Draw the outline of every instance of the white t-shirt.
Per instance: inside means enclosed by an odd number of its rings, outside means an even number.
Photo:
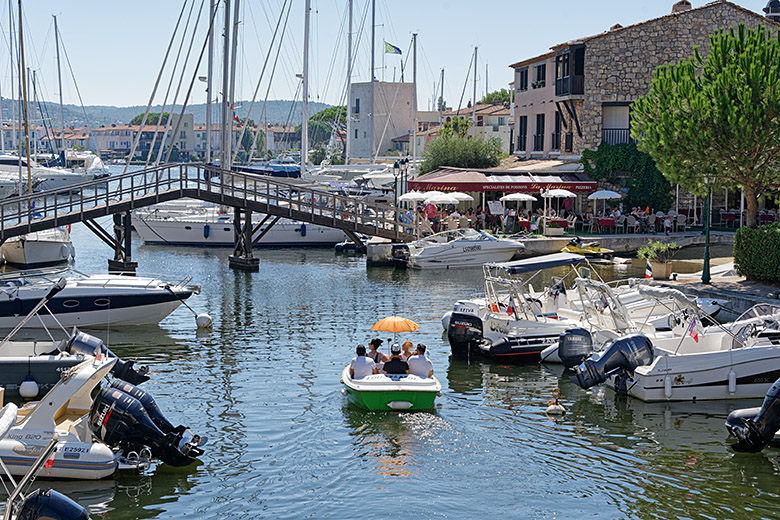
[[[410,357],[407,361],[409,368],[409,373],[422,378],[428,378],[429,371],[433,370],[433,366],[430,360],[423,355],[418,354]]]
[[[350,366],[354,371],[353,379],[361,379],[369,375],[373,374],[373,371],[376,366],[373,360],[365,356],[357,356],[352,359]]]

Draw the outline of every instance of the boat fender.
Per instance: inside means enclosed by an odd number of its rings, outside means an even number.
[[[60,257],[63,259],[68,259],[69,249],[67,245],[63,244],[60,249]]]
[[[728,378],[728,391],[732,396],[736,391],[736,374],[733,368],[729,371]]]
[[[305,223],[301,223],[300,231],[301,237],[305,237],[306,235],[307,230],[306,229],[306,225]]]
[[[75,260],[75,247],[71,242],[69,245],[70,250],[70,254],[71,258]]]
[[[210,234],[210,226],[209,224],[205,224],[203,228],[203,234],[204,238],[208,238]]]
[[[671,376],[667,375],[664,379],[664,396],[667,398],[671,398],[672,394],[672,380]]]
[[[35,380],[29,375],[19,386],[19,392],[20,396],[26,399],[31,399],[37,397],[39,393],[39,386]]]

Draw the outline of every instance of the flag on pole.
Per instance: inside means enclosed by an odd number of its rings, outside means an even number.
[[[647,260],[646,265],[645,278],[648,279],[652,278],[652,268],[651,264],[649,260]]]
[[[511,316],[514,312],[514,303],[513,298],[511,295],[510,297],[507,309],[507,314]]]
[[[388,54],[394,54],[401,55],[403,51],[399,48],[385,41],[384,40],[385,49],[385,53]]]
[[[237,123],[240,128],[241,126],[241,122],[237,115],[236,115],[233,104],[231,104],[231,109],[232,113],[233,121]]]
[[[691,323],[691,324],[688,330],[688,335],[691,337],[698,343],[698,332],[696,329],[696,319],[697,318],[693,317]]]

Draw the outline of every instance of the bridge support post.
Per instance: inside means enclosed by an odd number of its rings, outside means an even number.
[[[259,271],[259,258],[253,257],[252,252],[252,234],[253,230],[252,217],[252,211],[247,209],[234,208],[234,254],[229,257],[229,267],[234,269],[246,271]],[[244,216],[243,223],[241,217],[243,212]]]
[[[114,225],[114,258],[108,260],[108,266],[109,272],[119,272],[136,274],[137,264],[131,260],[131,214],[129,211],[113,215]]]

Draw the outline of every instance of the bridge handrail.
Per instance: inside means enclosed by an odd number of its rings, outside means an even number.
[[[0,235],[3,239],[26,232],[34,221],[40,221],[36,228],[61,226],[64,216],[68,222],[79,220],[73,215],[83,215],[86,210],[94,214],[95,208],[105,208],[105,215],[111,214],[111,205],[122,203],[132,209],[171,199],[170,194],[178,192],[182,198],[192,193],[197,198],[214,202],[237,204],[251,202],[271,213],[284,213],[291,218],[305,219],[307,215],[331,221],[334,227],[344,228],[351,224],[374,228],[376,232],[404,234],[403,225],[399,222],[402,210],[386,204],[371,203],[311,186],[277,179],[273,177],[242,172],[222,170],[210,164],[169,164],[88,181],[64,188],[29,194],[0,201]]]

